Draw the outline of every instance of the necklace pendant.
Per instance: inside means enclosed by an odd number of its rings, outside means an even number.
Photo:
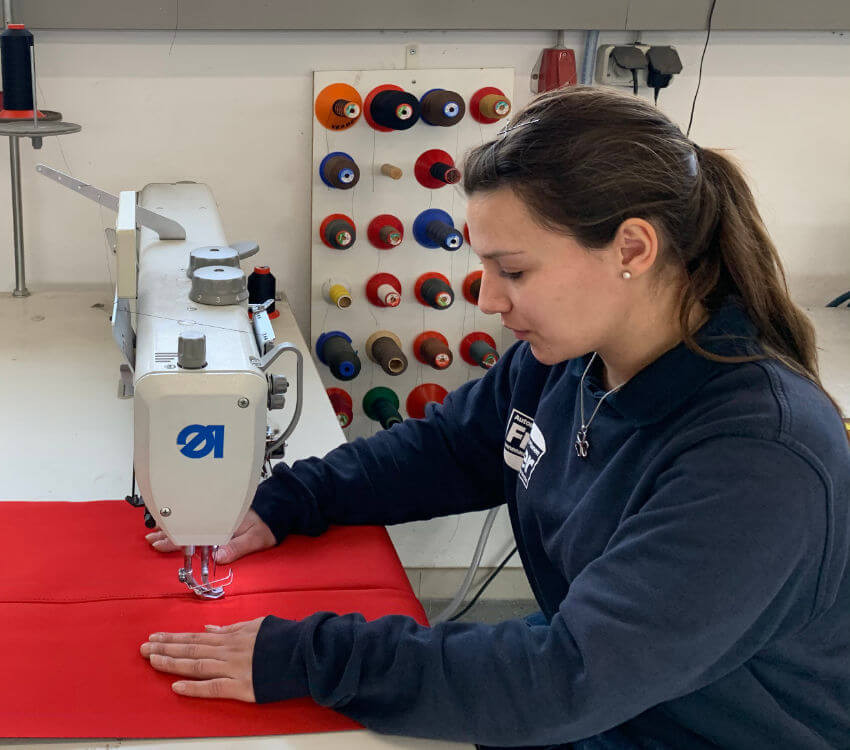
[[[582,429],[577,433],[577,437],[575,442],[575,446],[578,457],[583,458],[587,457],[589,449],[589,443],[587,439],[587,429]]]

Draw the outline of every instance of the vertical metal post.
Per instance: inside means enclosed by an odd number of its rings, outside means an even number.
[[[19,297],[26,297],[30,294],[26,287],[22,211],[19,136],[9,136],[10,148],[11,182],[11,188],[13,219],[16,286],[12,296]]]

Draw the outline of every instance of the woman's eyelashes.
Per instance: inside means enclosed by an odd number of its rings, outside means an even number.
[[[500,270],[499,275],[504,278],[512,280],[517,280],[523,275],[523,271],[511,272],[503,270]]]

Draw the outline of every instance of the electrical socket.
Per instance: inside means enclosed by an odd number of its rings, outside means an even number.
[[[612,86],[622,86],[632,88],[633,84],[632,71],[622,67],[613,59],[612,54],[615,47],[625,45],[604,45],[599,47],[597,51],[596,74],[597,83]],[[640,44],[633,45],[645,53],[649,50],[650,45]],[[641,85],[646,85],[646,73],[640,72]]]

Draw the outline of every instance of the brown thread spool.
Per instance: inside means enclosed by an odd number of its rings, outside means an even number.
[[[322,170],[324,178],[334,187],[340,189],[349,189],[354,187],[358,182],[360,178],[360,171],[358,166],[351,158],[341,155],[332,156],[325,162]],[[348,182],[343,181],[340,177],[341,170],[351,170],[354,176],[352,180]]]
[[[337,116],[349,119],[355,119],[359,116],[361,111],[360,106],[357,102],[350,101],[343,99],[337,99],[332,106],[332,110]]]
[[[402,236],[396,227],[389,225],[384,225],[379,232],[379,236],[382,242],[393,247],[399,245],[402,240]]]
[[[480,295],[481,277],[479,277],[470,284],[469,290],[471,295],[477,302]]]
[[[436,369],[444,369],[451,365],[453,358],[452,352],[446,344],[434,337],[426,339],[421,345],[420,351],[427,363]]]
[[[400,339],[390,331],[379,331],[371,335],[366,343],[367,356],[374,361],[388,374],[392,376],[400,375],[408,368],[408,361],[401,349]]]
[[[458,93],[442,89],[438,89],[430,92],[423,97],[422,104],[422,119],[431,125],[446,127],[456,124],[463,118],[466,108],[464,100]]]
[[[511,110],[511,103],[504,95],[489,94],[481,98],[479,105],[479,110],[482,116],[489,118],[502,118],[508,115]]]
[[[381,166],[380,170],[382,174],[396,180],[400,179],[403,175],[403,171],[398,167],[388,163],[386,163]]]

